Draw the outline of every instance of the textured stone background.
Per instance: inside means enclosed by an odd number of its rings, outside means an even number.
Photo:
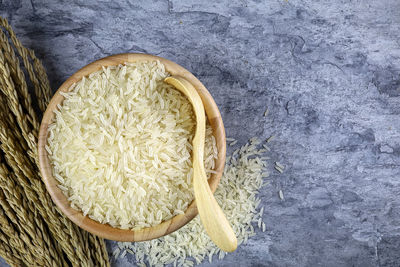
[[[216,261],[215,266],[400,266],[400,258],[400,2],[396,0],[358,0],[352,1],[300,0],[223,0],[218,3],[194,0],[184,1],[167,0],[151,1],[40,1],[0,0],[0,14],[8,19],[25,45],[35,50],[46,66],[54,90],[71,74],[89,62],[107,55],[124,52],[144,52],[168,58],[191,70],[210,90],[221,110],[228,135],[237,138],[242,145],[252,136],[268,137],[272,132],[278,136],[271,146],[274,152],[273,157],[288,167],[283,175],[272,172],[271,185],[262,192],[263,203],[266,207],[264,218],[268,227],[267,232],[259,234],[222,261]],[[128,266],[134,259],[113,261],[113,265]],[[281,188],[285,195],[285,201],[281,201],[276,194]],[[270,113],[267,121],[262,115],[268,105]]]

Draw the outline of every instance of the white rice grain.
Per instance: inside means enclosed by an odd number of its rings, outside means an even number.
[[[282,201],[284,198],[283,191],[281,190],[279,190],[278,195],[279,193],[279,197]]]

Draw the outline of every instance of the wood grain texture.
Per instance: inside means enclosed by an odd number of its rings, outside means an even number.
[[[54,111],[57,105],[62,103],[64,98],[59,92],[67,92],[71,85],[93,72],[100,70],[104,66],[111,66],[130,62],[158,60],[165,65],[166,70],[172,75],[176,75],[181,76],[190,82],[195,88],[201,97],[207,117],[213,130],[213,135],[215,136],[218,150],[218,158],[215,167],[216,174],[212,174],[211,178],[208,181],[211,191],[215,192],[222,175],[225,163],[226,155],[226,141],[224,125],[218,108],[214,100],[208,91],[200,81],[192,74],[184,68],[173,62],[160,57],[144,54],[138,54],[128,53],[110,56],[96,61],[87,65],[75,73],[62,84],[53,97],[50,102],[43,117],[39,133],[38,143],[39,167],[46,187],[55,203],[66,216],[79,226],[84,229],[103,238],[114,240],[127,242],[151,240],[166,235],[175,231],[183,226],[193,219],[198,213],[195,200],[190,204],[184,214],[178,215],[158,225],[151,227],[138,230],[126,230],[115,228],[107,224],[102,224],[93,220],[86,216],[81,212],[72,208],[66,197],[58,187],[58,181],[53,177],[50,161],[45,146],[47,142],[48,130],[48,126],[54,117]]]
[[[231,252],[237,249],[237,239],[231,226],[212,193],[207,182],[207,177],[204,165],[204,149],[205,143],[206,121],[204,107],[201,99],[195,88],[185,79],[180,76],[173,76],[165,78],[165,82],[172,85],[177,89],[187,96],[193,107],[196,118],[196,131],[193,140],[193,184],[196,203],[202,224],[212,241],[221,249],[227,252]]]

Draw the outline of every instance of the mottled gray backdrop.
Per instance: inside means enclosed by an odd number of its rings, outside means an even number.
[[[400,0],[355,0],[351,1],[309,0],[257,0],[187,1],[166,0],[154,1],[91,1],[0,0],[0,15],[8,18],[24,45],[34,49],[44,63],[49,75],[53,89],[57,88],[68,76],[91,61],[112,54],[124,52],[143,52],[157,55],[173,60],[193,72],[210,90],[221,110],[228,135],[238,139],[242,145],[252,136],[267,137],[272,134],[278,135],[271,145],[274,152],[271,156],[288,167],[283,175],[273,172],[270,178],[271,183],[262,193],[267,231],[258,235],[222,261],[216,261],[216,266],[400,266]],[[128,266],[134,259],[113,261],[113,265]],[[282,188],[286,199],[282,202],[276,193]],[[267,119],[262,116],[267,106],[271,110]]]

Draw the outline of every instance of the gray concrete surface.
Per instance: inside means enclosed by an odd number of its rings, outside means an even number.
[[[34,49],[47,68],[52,87],[56,89],[68,76],[87,63],[107,55],[124,52],[144,52],[168,58],[191,70],[210,90],[221,110],[228,135],[238,139],[242,145],[252,136],[266,137],[275,133],[277,137],[271,146],[274,152],[273,157],[288,167],[282,176],[274,172],[270,178],[272,184],[262,192],[262,202],[265,206],[264,219],[267,223],[267,231],[258,235],[222,261],[217,261],[214,266],[400,266],[400,2],[396,0],[333,1],[323,0],[261,0],[181,1],[174,0],[144,1],[38,1],[2,0],[0,4],[0,14],[8,19],[25,45]],[[135,263],[131,257],[112,262],[114,266],[128,266]],[[270,117],[266,121],[262,115],[266,107],[270,108]],[[282,188],[286,201],[279,200],[276,192]]]

